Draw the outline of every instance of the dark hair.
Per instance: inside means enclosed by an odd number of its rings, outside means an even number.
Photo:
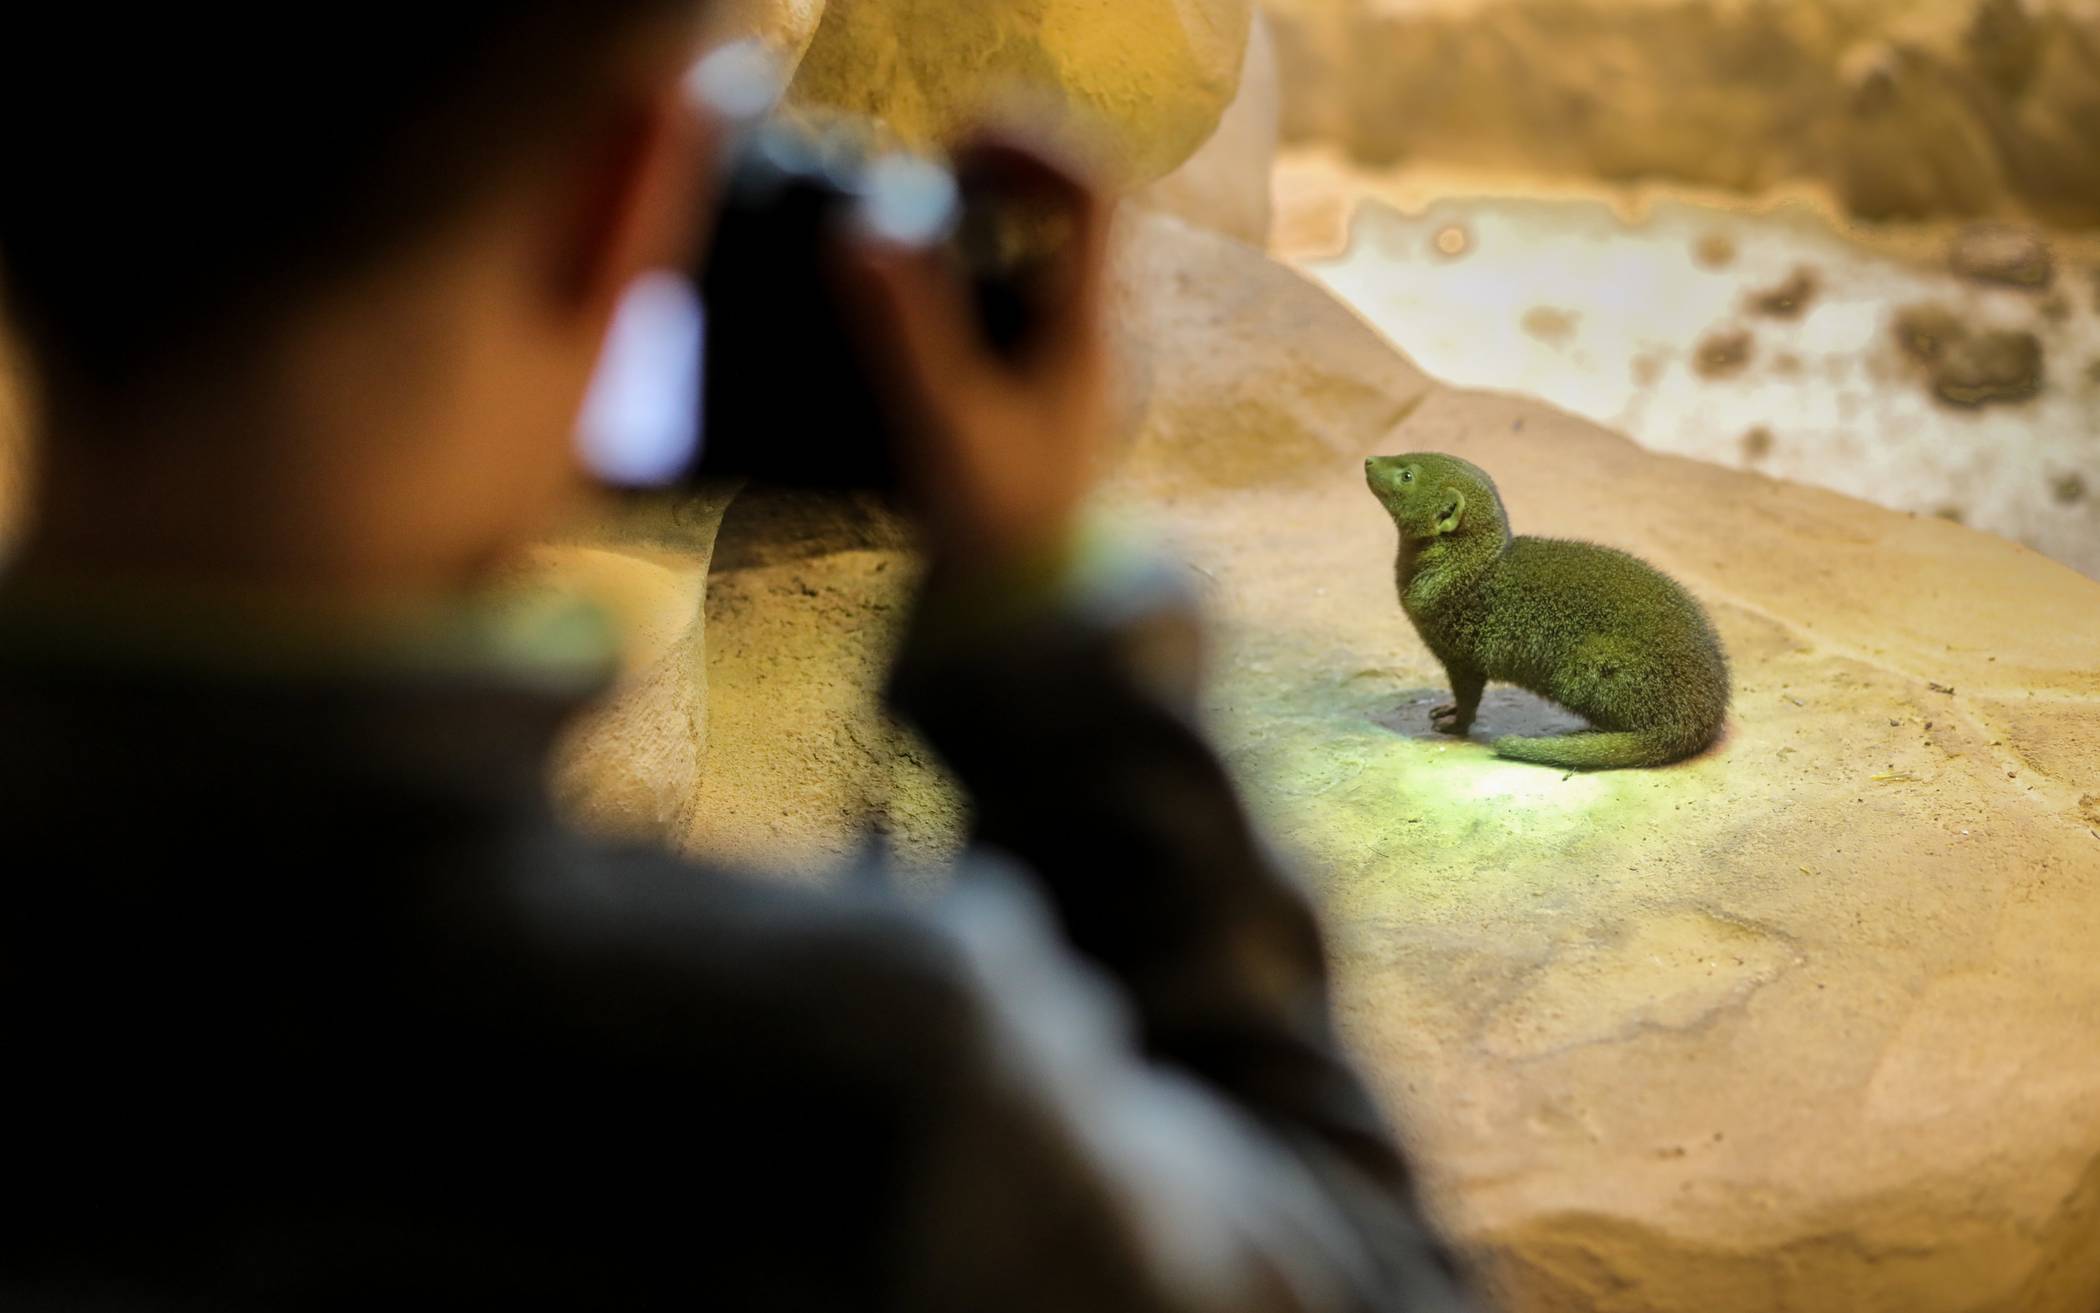
[[[0,111],[10,143],[0,154],[0,299],[54,386],[116,391],[182,364],[207,345],[234,352],[268,327],[270,311],[319,277],[343,274],[468,198],[479,185],[596,111],[610,57],[651,23],[698,11],[699,0],[373,0],[317,11],[160,3],[114,7],[60,0],[32,7],[52,12],[0,22]]]

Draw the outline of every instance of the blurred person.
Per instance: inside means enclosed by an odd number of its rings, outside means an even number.
[[[1421,1221],[1403,1158],[1334,1034],[1324,953],[1307,901],[1264,851],[1193,719],[1189,610],[1157,572],[1100,550],[1077,526],[1101,404],[1102,202],[1080,197],[1080,256],[1041,348],[1010,364],[979,348],[953,276],[929,257],[861,250],[851,278],[917,424],[906,458],[931,570],[890,694],[958,772],[978,817],[953,893],[917,904],[878,891],[798,892],[565,832],[542,798],[548,746],[612,669],[589,626],[528,627],[484,596],[490,573],[557,521],[578,483],[571,431],[621,292],[645,271],[683,266],[703,225],[716,136],[680,90],[703,38],[692,0],[462,0],[449,6],[362,5],[294,35],[262,11],[75,8],[8,20],[9,195],[0,204],[0,261],[42,405],[42,468],[26,537],[0,591],[0,812],[11,906],[0,922],[0,1034],[10,1067],[0,1308],[379,1308],[414,1300],[573,1309],[1456,1310],[1452,1264]]]

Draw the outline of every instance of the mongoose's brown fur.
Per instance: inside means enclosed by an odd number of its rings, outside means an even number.
[[[1462,736],[1470,728],[1487,681],[1512,682],[1585,716],[1595,728],[1552,738],[1502,738],[1493,745],[1500,756],[1566,768],[1658,766],[1697,753],[1715,741],[1727,712],[1731,685],[1725,654],[1703,609],[1682,587],[1643,561],[1617,550],[1580,542],[1512,536],[1498,492],[1487,474],[1466,461],[1443,454],[1418,453],[1367,460],[1367,481],[1400,530],[1397,580],[1402,606],[1449,677],[1455,702],[1431,713],[1437,729]]]

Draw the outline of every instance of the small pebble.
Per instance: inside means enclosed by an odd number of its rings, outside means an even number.
[[[1737,253],[1736,244],[1729,235],[1719,232],[1709,232],[1701,237],[1695,247],[1695,258],[1702,267],[1716,270],[1726,268],[1735,261]],[[2096,286],[2100,286],[2100,271],[2096,271]]]
[[[1933,375],[1934,393],[1945,401],[1964,407],[2027,400],[2040,392],[2044,376],[2042,344],[2033,332],[1994,330],[1957,340],[1937,362]]]
[[[1899,344],[1908,355],[1920,360],[1929,362],[1939,359],[1952,344],[1967,337],[1967,328],[1955,313],[1943,305],[1932,303],[1922,303],[1899,309],[1892,322],[1892,330]]]
[[[1738,374],[1747,366],[1753,353],[1754,340],[1749,330],[1737,328],[1716,331],[1700,341],[1695,358],[1695,367],[1700,376],[1712,379]]]
[[[1576,312],[1548,306],[1536,306],[1527,311],[1521,321],[1521,327],[1532,336],[1553,345],[1565,343],[1575,332],[1581,318]]]
[[[1748,307],[1752,313],[1783,319],[1797,319],[1805,313],[1816,297],[1820,284],[1815,270],[1806,266],[1796,268],[1784,282],[1774,287],[1752,293],[1748,300]]]

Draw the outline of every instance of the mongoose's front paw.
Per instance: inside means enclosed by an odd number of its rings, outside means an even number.
[[[1440,732],[1457,736],[1464,736],[1469,730],[1473,718],[1469,715],[1462,715],[1460,709],[1454,704],[1444,704],[1433,709],[1431,713],[1433,727]]]

